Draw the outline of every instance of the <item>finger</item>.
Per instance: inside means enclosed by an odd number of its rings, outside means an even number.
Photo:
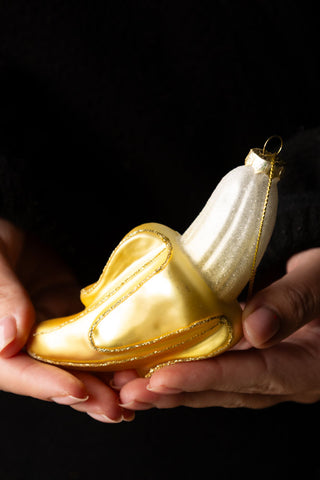
[[[4,253],[0,249],[0,353],[2,357],[9,357],[16,354],[23,346],[26,342],[35,317],[33,306],[26,292],[13,271],[9,262]]]
[[[145,410],[149,409],[153,407],[155,402],[160,396],[147,390],[146,388],[149,382],[148,379],[141,378],[137,378],[124,385],[120,392],[120,405],[124,408],[130,410]]]
[[[208,390],[216,390],[221,391],[250,393],[257,392],[262,393],[266,387],[264,386],[266,373],[266,365],[261,351],[245,350],[247,351],[230,352],[226,353],[220,357],[203,361],[183,363],[162,368],[154,373],[151,377],[147,389],[153,393],[176,394],[182,392],[200,392]]]
[[[245,308],[243,316],[243,328],[245,337],[255,348],[264,348],[269,347],[287,337],[311,320],[320,316],[320,248],[305,251],[295,256],[288,262],[287,269],[288,273],[282,278],[263,290],[257,293]]]
[[[84,403],[79,404],[72,406],[75,410],[85,412],[94,419],[106,423],[118,423],[128,418],[128,414],[125,418],[123,409],[119,405],[119,400],[118,396],[114,391],[98,378],[88,373],[82,372],[74,373],[84,384],[89,395],[88,400]]]
[[[319,394],[287,395],[269,395],[251,394],[227,392],[213,391],[204,391],[206,392],[180,394],[182,396],[176,395],[174,401],[168,399],[168,406],[166,406],[166,397],[170,397],[163,395],[162,399],[158,401],[162,408],[171,408],[172,404],[176,402],[176,406],[183,406],[195,408],[217,407],[232,408],[240,408],[261,409],[266,408],[285,402],[296,402],[306,404],[311,404],[319,401]]]
[[[229,349],[229,351],[246,350],[252,348],[252,346],[249,342],[245,337],[242,337],[234,346]]]
[[[318,379],[314,371],[314,356],[298,345],[284,342],[267,350],[248,350],[227,352],[217,358],[194,362],[177,364],[160,369],[151,376],[147,389],[153,393],[174,394],[181,392],[198,392],[211,390],[238,393],[266,395],[292,395],[307,392],[311,385],[317,385],[320,381],[320,373]],[[300,369],[303,364],[305,369]]]
[[[159,408],[171,408],[179,406],[201,407],[214,406],[232,407],[263,408],[285,401],[312,402],[319,400],[319,389],[310,390],[310,385],[318,386],[320,380],[312,367],[314,360],[313,356],[304,349],[295,344],[282,343],[267,350],[253,350],[228,352],[214,359],[195,362],[177,364],[160,369],[152,375],[148,383],[148,379],[137,379],[128,383],[121,389],[120,396],[123,406],[137,410],[146,410],[154,407]],[[305,366],[301,372],[301,364]]]
[[[87,400],[87,393],[84,384],[70,373],[62,369],[47,364],[41,363],[22,353],[21,353],[9,359],[0,358],[0,389],[6,391],[21,395],[30,396],[38,399],[50,401],[55,401],[56,403],[68,405]]]
[[[153,408],[167,409],[182,406],[197,408],[203,408],[217,406],[228,408],[237,408],[244,407],[257,409],[271,406],[284,401],[292,400],[291,396],[285,395],[266,395],[241,393],[209,390],[196,392],[186,392],[166,394],[153,393],[147,390],[147,379],[138,379],[137,381],[133,381],[125,385],[121,391],[121,400],[126,403],[122,404],[127,408],[137,410],[147,410]]]
[[[125,384],[139,377],[138,373],[134,370],[126,370],[122,371],[119,371],[114,373],[113,378],[110,382],[110,386],[116,390],[120,390]]]
[[[291,398],[287,396],[264,395],[250,394],[245,394],[229,392],[211,391],[204,391],[206,392],[190,393],[186,393],[178,395],[174,395],[174,399],[169,396],[165,396],[156,402],[154,406],[162,408],[169,408],[181,406],[196,408],[218,407],[231,408],[241,408],[260,409],[269,407],[285,401],[291,400]]]

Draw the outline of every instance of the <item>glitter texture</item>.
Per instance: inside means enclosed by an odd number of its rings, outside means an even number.
[[[256,242],[269,179],[267,174],[260,171],[256,171],[253,165],[244,165],[236,168],[228,173],[220,182],[202,211],[181,238],[182,247],[194,263],[198,266],[206,280],[217,295],[225,301],[237,298],[240,293],[247,283],[250,277],[255,251]],[[260,261],[271,237],[275,222],[278,202],[277,184],[278,178],[275,178],[272,182],[268,205],[258,251],[256,266]]]

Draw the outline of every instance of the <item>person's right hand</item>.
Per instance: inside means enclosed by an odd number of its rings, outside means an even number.
[[[145,410],[151,408],[171,408],[181,406],[187,406],[197,408],[217,406],[231,408],[265,408],[284,402],[314,403],[320,401],[320,247],[303,251],[291,257],[287,263],[287,274],[256,293],[246,306],[243,313],[244,338],[230,350],[216,357],[199,361],[183,362],[163,367],[155,371],[149,379],[139,378],[136,372],[116,372],[112,384],[119,388],[122,406],[136,410]]]
[[[134,413],[119,407],[118,395],[107,385],[111,378],[108,374],[99,376],[83,372],[69,372],[57,367],[36,361],[22,351],[34,322],[52,317],[68,315],[80,309],[79,288],[72,274],[54,253],[7,221],[0,218],[0,389],[5,391],[72,406],[74,409],[85,412],[95,419],[103,422],[114,423],[124,420],[133,420]]]

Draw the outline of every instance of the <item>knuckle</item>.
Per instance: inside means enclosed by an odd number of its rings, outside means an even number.
[[[300,327],[310,320],[316,311],[319,310],[319,305],[320,301],[314,290],[307,285],[300,285],[298,286],[292,285],[285,291],[286,301],[290,317],[290,323],[294,322],[296,329]]]
[[[251,393],[266,396],[277,396],[292,393],[293,387],[290,377],[284,373],[281,368],[279,368],[280,361],[281,359],[276,356],[270,357],[266,351],[261,351],[260,359],[263,363],[263,374],[261,375],[260,380],[252,389]]]

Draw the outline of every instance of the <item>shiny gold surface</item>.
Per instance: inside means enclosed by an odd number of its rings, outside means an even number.
[[[179,234],[169,228],[159,224],[149,223],[132,230],[122,241],[112,254],[98,281],[81,291],[81,299],[85,307],[80,313],[71,316],[44,321],[34,329],[26,349],[30,355],[42,361],[68,367],[103,371],[135,368],[144,374],[164,364],[201,359],[213,356],[229,348],[238,341],[241,335],[241,308],[235,300],[225,303],[214,294],[198,269],[190,260],[181,247]]]

